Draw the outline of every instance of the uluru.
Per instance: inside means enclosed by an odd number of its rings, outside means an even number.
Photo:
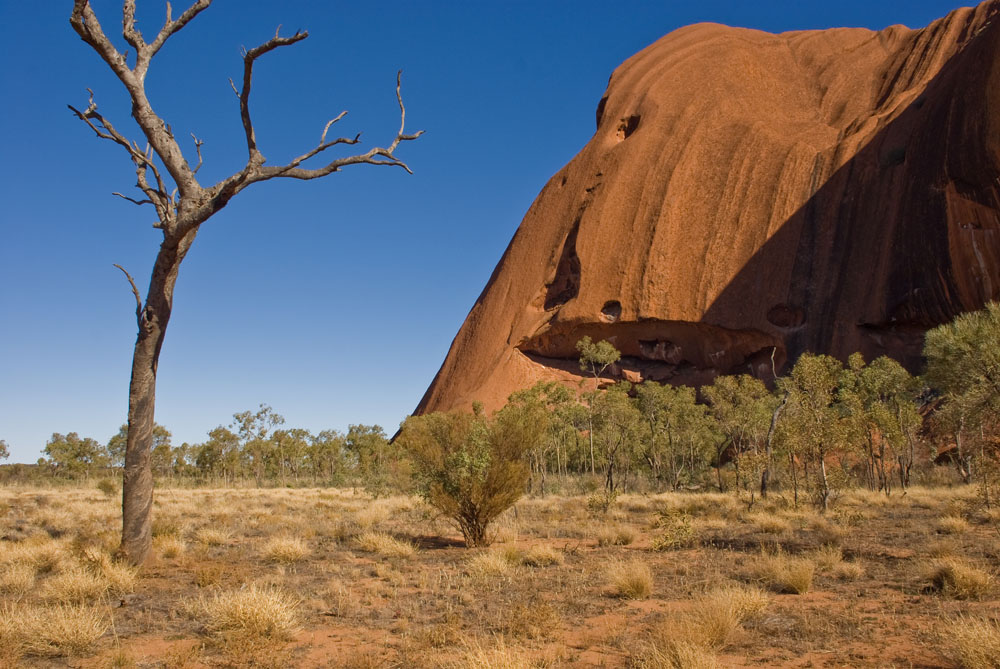
[[[769,382],[806,350],[844,358],[859,350],[868,359],[886,354],[918,372],[924,332],[1000,295],[1000,2],[958,9],[921,30],[894,25],[881,31],[851,28],[775,33],[700,23],[673,31],[615,69],[596,109],[596,132],[584,148],[543,186],[454,341],[416,413],[469,407],[475,400],[497,409],[511,392],[543,379],[580,380],[575,343],[584,336],[611,341],[623,354],[618,373],[628,379],[701,385],[721,374],[750,373]]]

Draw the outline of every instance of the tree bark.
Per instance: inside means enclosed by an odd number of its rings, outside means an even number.
[[[152,515],[153,477],[151,469],[156,381],[158,361],[171,313],[174,289],[180,265],[196,235],[195,227],[177,242],[167,238],[162,243],[153,268],[145,306],[141,313],[132,364],[128,405],[128,433],[123,478],[123,496],[122,501],[123,525],[120,553],[129,562],[138,566],[150,558],[152,541],[151,529]]]

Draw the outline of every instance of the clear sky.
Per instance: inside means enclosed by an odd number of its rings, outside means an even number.
[[[256,67],[252,101],[259,146],[274,165],[315,146],[324,122],[346,108],[341,134],[363,133],[363,147],[390,141],[399,123],[393,89],[396,70],[402,68],[409,128],[427,133],[398,151],[416,173],[361,165],[316,182],[274,181],[251,187],[203,227],[179,274],[173,314],[160,360],[156,415],[178,442],[202,442],[208,430],[263,402],[285,416],[289,425],[316,431],[356,423],[380,423],[391,433],[417,403],[524,214],[543,185],[594,133],[595,109],[614,67],[677,26],[709,21],[773,31],[851,26],[879,29],[897,23],[919,28],[960,5],[956,0],[729,1],[612,3],[585,0],[500,2],[331,2],[327,0],[219,0],[167,43],[151,66],[146,88],[155,108],[181,139],[194,131],[204,142],[203,185],[239,170],[246,156],[237,103],[227,79],[241,76],[240,46],[253,47],[275,33],[309,29],[309,40],[265,56]],[[151,213],[110,195],[114,191],[134,193],[134,170],[122,149],[98,138],[65,108],[86,105],[89,86],[104,114],[138,140],[122,87],[69,26],[70,0],[0,3],[0,89],[5,100],[0,109],[0,437],[11,446],[11,462],[34,462],[51,433],[75,431],[105,443],[126,418],[128,379],[136,328],[133,297],[115,262],[128,268],[144,293],[160,236]],[[139,0],[140,27],[149,41],[162,21],[165,3]],[[120,39],[120,0],[92,0],[107,33]],[[176,16],[190,1],[176,0]]]

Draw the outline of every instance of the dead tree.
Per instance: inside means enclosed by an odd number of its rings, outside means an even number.
[[[327,176],[349,165],[362,164],[398,166],[410,173],[409,167],[394,154],[400,143],[418,138],[422,132],[405,134],[405,110],[400,92],[400,73],[396,73],[396,93],[400,111],[400,128],[391,144],[354,155],[334,159],[319,167],[305,167],[306,162],[337,146],[359,144],[360,135],[328,139],[329,129],[347,114],[342,112],[324,125],[317,145],[283,166],[268,166],[258,146],[251,117],[250,100],[253,68],[257,59],[273,50],[300,42],[309,36],[304,30],[283,38],[277,30],[273,38],[244,53],[241,87],[229,80],[236,95],[248,153],[246,164],[236,173],[208,187],[199,184],[197,173],[202,164],[201,141],[192,134],[196,165],[185,157],[169,125],[155,112],[145,92],[145,80],[151,61],[169,39],[209,6],[213,0],[198,0],[174,20],[167,2],[165,22],[152,41],[147,43],[135,24],[135,0],[123,0],[122,35],[135,54],[130,68],[128,49],[120,52],[105,34],[88,0],[74,0],[70,23],[82,40],[92,47],[123,84],[131,100],[131,114],[145,138],[140,143],[127,138],[99,112],[92,90],[86,109],[69,108],[100,137],[121,146],[135,166],[140,197],[114,194],[137,205],[149,205],[156,210],[154,226],[162,231],[162,242],[155,260],[144,302],[131,276],[122,267],[135,297],[138,332],[132,364],[128,408],[128,432],[123,481],[123,521],[120,554],[132,564],[142,564],[150,555],[153,482],[150,463],[158,359],[172,308],[174,288],[181,262],[189,250],[201,225],[246,187],[278,177],[306,180]]]

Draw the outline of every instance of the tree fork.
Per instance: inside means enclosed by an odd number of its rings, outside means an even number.
[[[130,274],[117,265],[126,274],[136,298],[138,331],[133,357],[128,402],[128,430],[123,481],[123,521],[120,554],[129,562],[140,565],[150,557],[153,481],[151,466],[157,366],[172,308],[174,288],[180,266],[201,225],[249,185],[279,177],[309,180],[327,176],[351,164],[390,165],[413,172],[394,154],[400,143],[417,139],[423,132],[405,133],[405,109],[401,94],[401,72],[397,72],[395,92],[400,111],[400,127],[389,146],[376,146],[363,153],[335,158],[320,167],[308,168],[303,165],[331,148],[360,143],[360,135],[327,139],[330,128],[347,114],[343,111],[324,125],[318,144],[283,166],[265,166],[266,159],[258,148],[250,113],[252,73],[256,59],[280,47],[292,45],[309,37],[305,31],[283,38],[277,31],[272,39],[244,53],[242,90],[236,90],[241,122],[246,138],[248,158],[241,170],[209,187],[203,187],[195,176],[202,165],[201,140],[192,135],[198,163],[193,166],[186,160],[168,124],[155,112],[145,93],[145,78],[152,59],[172,35],[210,6],[213,0],[197,0],[175,20],[168,2],[164,25],[148,44],[135,26],[135,0],[123,0],[122,36],[135,52],[134,65],[129,68],[127,53],[120,52],[106,36],[88,0],[74,0],[69,22],[76,33],[100,56],[124,86],[132,102],[132,116],[143,133],[145,147],[127,138],[99,112],[91,90],[86,109],[68,108],[98,136],[123,148],[135,167],[140,200],[117,192],[113,194],[136,205],[152,205],[157,215],[153,226],[163,232],[163,240],[153,268],[144,305]]]

